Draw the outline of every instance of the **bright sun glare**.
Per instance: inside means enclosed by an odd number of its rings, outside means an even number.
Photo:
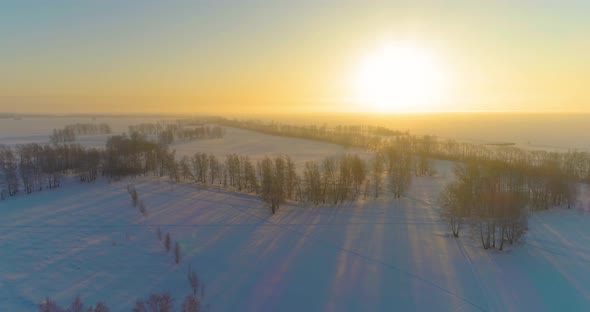
[[[375,112],[396,113],[433,111],[439,105],[446,81],[440,66],[432,53],[428,50],[405,44],[389,44],[365,56],[360,65],[355,77],[354,85],[356,93],[356,101],[365,108],[369,105],[371,110]]]

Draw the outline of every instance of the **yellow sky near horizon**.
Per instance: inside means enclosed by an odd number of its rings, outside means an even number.
[[[0,111],[80,113],[88,112],[143,113],[218,113],[242,111],[259,112],[370,112],[396,113],[442,111],[573,111],[590,112],[590,24],[583,14],[590,5],[574,1],[565,5],[550,1],[527,3],[461,1],[451,4],[438,1],[425,1],[415,5],[400,1],[367,3],[363,1],[329,2],[303,1],[299,3],[254,1],[251,5],[205,1],[197,4],[146,2],[140,5],[111,2],[73,5],[65,0],[53,5],[40,4],[36,7],[16,4],[5,9],[6,18],[0,20],[0,35],[5,39],[0,44]],[[365,80],[364,97],[374,99],[377,92],[381,103],[368,103],[358,97],[358,69],[382,47],[401,43],[436,59],[436,68],[423,70],[422,59],[398,53],[372,62],[373,68],[388,67],[385,71],[373,70]],[[432,72],[442,72],[445,78],[440,85],[425,84]],[[27,25],[20,17],[27,16],[33,21]],[[416,104],[431,93],[427,103]]]

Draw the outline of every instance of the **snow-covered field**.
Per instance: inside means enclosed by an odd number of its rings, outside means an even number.
[[[241,194],[185,183],[177,184],[149,177],[110,182],[102,180],[90,185],[69,181],[60,189],[18,196],[0,202],[0,311],[35,311],[38,303],[48,295],[65,307],[79,294],[88,305],[104,300],[112,311],[130,311],[136,299],[170,290],[178,307],[190,290],[186,276],[189,264],[197,272],[206,286],[205,302],[211,305],[211,311],[590,311],[590,221],[588,189],[583,189],[577,209],[549,211],[532,215],[525,242],[505,252],[484,251],[475,238],[450,238],[432,202],[451,175],[449,162],[437,162],[437,176],[415,178],[407,197],[395,201],[388,195],[335,207],[315,207],[292,203],[285,204],[274,216],[255,195]],[[200,151],[222,156],[230,153],[247,154],[256,159],[264,155],[288,154],[298,162],[351,152],[339,146],[303,140],[269,136],[229,128],[225,139],[189,142],[174,145],[180,156]],[[173,254],[166,252],[156,233],[158,226],[182,246],[181,264],[175,264]],[[127,184],[134,184],[148,211],[145,218],[131,204]]]
[[[42,144],[49,143],[49,138],[54,129],[60,129],[68,125],[79,123],[107,123],[111,128],[113,133],[111,135],[128,132],[128,126],[143,123],[156,122],[162,119],[154,117],[108,117],[93,119],[86,117],[55,117],[51,118],[43,117],[38,118],[28,117],[19,120],[7,118],[0,119],[0,144],[11,145],[34,143],[38,143]],[[75,143],[78,143],[85,147],[103,148],[109,135],[104,135],[78,135]]]
[[[289,155],[300,168],[308,160],[320,161],[327,157],[338,156],[349,154],[356,154],[364,158],[368,158],[373,154],[360,149],[352,148],[346,148],[339,145],[326,143],[310,140],[268,135],[252,131],[228,127],[225,127],[225,136],[220,139],[198,140],[176,143],[169,148],[176,150],[177,159],[186,156],[191,156],[198,152],[204,152],[213,154],[219,159],[224,160],[225,156],[231,153],[235,153],[241,155],[246,155],[255,161],[261,159],[265,156]]]
[[[337,207],[310,207],[290,203],[273,215],[256,196],[205,188],[192,184],[178,184],[146,178],[109,183],[104,181],[89,185],[71,184],[59,189],[11,199],[0,202],[0,238],[2,253],[0,261],[0,311],[33,311],[44,296],[50,296],[65,306],[79,293],[88,304],[104,299],[114,311],[129,311],[136,299],[152,293],[170,291],[179,302],[189,291],[186,273],[190,263],[206,284],[206,300],[214,311],[502,311],[586,311],[590,309],[590,215],[575,209],[538,213],[531,218],[530,231],[524,244],[504,253],[484,251],[475,240],[448,238],[446,226],[440,222],[436,210],[430,203],[446,178],[417,178],[407,198],[395,201],[387,196]],[[156,233],[158,226],[182,246],[183,254],[181,264],[175,264],[171,253],[167,254]],[[130,183],[135,184],[141,200],[145,202],[149,213],[146,219],[132,206],[125,187]]]
[[[184,156],[191,156],[198,152],[212,153],[222,161],[230,152],[248,156],[255,161],[261,159],[265,156],[288,155],[295,161],[298,166],[302,166],[307,160],[321,160],[326,157],[343,155],[349,153],[353,153],[368,158],[370,154],[362,150],[347,148],[338,145],[308,140],[267,135],[251,131],[228,127],[224,127],[226,132],[224,138],[175,142],[170,148],[176,151],[178,160]],[[113,134],[87,135],[78,135],[75,141],[85,147],[104,148],[108,136],[128,132],[128,125],[159,121],[163,118],[155,118],[141,117],[99,118],[93,121],[89,118],[67,118],[25,118],[21,120],[5,119],[0,119],[0,144],[13,145],[32,143],[39,143],[44,144],[49,142],[49,137],[53,130],[61,128],[71,124],[96,122],[110,124]]]

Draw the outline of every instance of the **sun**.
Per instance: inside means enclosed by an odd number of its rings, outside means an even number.
[[[389,113],[424,112],[435,110],[440,103],[446,80],[440,65],[431,51],[413,45],[401,44],[389,44],[366,55],[362,60],[354,77],[355,101],[361,105],[362,109],[369,109],[374,112]]]

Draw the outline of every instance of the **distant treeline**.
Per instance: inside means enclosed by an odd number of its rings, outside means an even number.
[[[319,126],[314,125],[306,126],[302,126],[288,125],[274,122],[266,123],[255,120],[239,120],[221,119],[217,122],[223,125],[255,131],[267,134],[308,139],[337,144],[349,147],[355,147],[368,148],[374,150],[381,146],[383,141],[393,137],[404,135],[408,133],[375,126],[347,126],[339,125],[333,128],[329,128],[325,125]]]
[[[165,123],[161,122],[155,123],[144,123],[136,125],[129,125],[129,133],[133,133],[136,132],[145,135],[153,135],[157,136],[159,142],[163,144],[170,144],[178,140],[182,140],[187,141],[199,139],[213,139],[222,138],[226,132],[221,126],[195,125],[187,125],[187,122],[183,121],[178,121],[175,123]]]
[[[76,136],[81,135],[111,134],[111,129],[109,125],[105,123],[97,124],[88,123],[86,124],[76,123],[78,124],[68,125],[61,129],[54,129],[53,133],[50,137],[50,142],[54,144],[74,142],[76,141]]]

